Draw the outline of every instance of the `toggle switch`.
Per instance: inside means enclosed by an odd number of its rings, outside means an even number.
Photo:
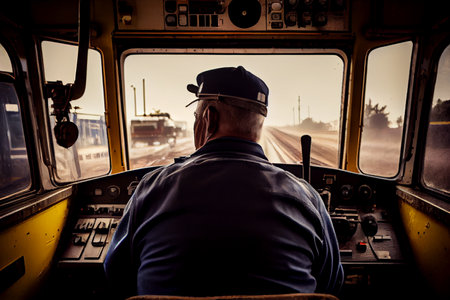
[[[362,241],[361,241],[356,244],[356,248],[358,251],[359,252],[365,252],[367,249],[367,243]]]
[[[107,234],[109,230],[109,226],[105,223],[107,222],[102,221],[100,222],[99,222],[95,230],[97,234],[98,233],[103,234]]]
[[[84,239],[82,235],[79,235],[75,234],[74,236],[73,234],[72,241],[73,245],[78,246],[84,246],[86,243],[86,239]]]
[[[106,243],[107,235],[105,234],[97,234],[99,233],[95,234],[92,240],[92,245],[95,247],[101,247],[105,245]]]

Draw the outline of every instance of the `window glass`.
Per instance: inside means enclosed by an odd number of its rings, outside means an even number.
[[[1,170],[0,183],[0,199],[29,188],[31,184],[30,168],[25,141],[21,115],[21,111],[17,95],[13,84],[8,82],[0,82],[0,166]]]
[[[72,107],[69,117],[77,126],[79,131],[77,142],[71,147],[67,149],[58,145],[54,136],[53,129],[55,124],[54,116],[50,116],[53,140],[53,144],[55,151],[57,181],[62,182],[67,182],[107,174],[110,169],[109,153],[105,117],[104,95],[101,56],[98,51],[89,49],[87,70],[86,89],[84,95],[79,99],[70,102]],[[73,83],[75,79],[78,47],[66,44],[44,41],[42,45],[42,49],[45,75],[45,81],[61,81],[65,84]],[[52,112],[51,99],[49,99],[49,111]]]
[[[194,113],[196,105],[185,108],[186,104],[195,99],[195,95],[187,91],[186,84],[195,83],[197,74],[209,69],[233,66],[242,66],[265,81],[269,88],[269,108],[260,142],[270,162],[293,163],[301,162],[300,137],[305,134],[312,135],[312,164],[337,167],[340,113],[341,109],[344,66],[342,58],[335,54],[278,53],[274,55],[265,53],[251,54],[246,53],[170,54],[134,54],[127,56],[124,62],[124,81],[130,164],[131,168],[173,163],[173,158],[194,153],[193,133]]]
[[[5,49],[1,44],[0,47],[0,71],[13,73],[12,66],[12,65],[9,57]]]
[[[370,52],[368,57],[364,103],[363,125],[359,156],[359,167],[362,172],[385,177],[393,177],[398,173],[401,151],[404,117],[407,98],[408,85],[412,51],[412,42],[408,41],[375,49]]]
[[[433,99],[430,113],[425,150],[424,165],[422,176],[424,182],[427,187],[446,193],[450,193],[450,106],[450,46],[448,46],[443,53],[439,61],[438,70],[434,91]]]

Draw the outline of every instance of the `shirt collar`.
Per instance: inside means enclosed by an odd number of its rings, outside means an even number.
[[[268,160],[264,153],[262,147],[257,143],[247,140],[234,137],[223,137],[209,141],[199,149],[190,156],[194,157],[205,153],[216,152],[242,152],[250,154],[255,155],[266,160]]]

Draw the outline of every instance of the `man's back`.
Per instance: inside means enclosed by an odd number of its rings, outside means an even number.
[[[139,186],[124,218],[128,218],[126,236],[118,234],[112,246],[121,238],[130,240],[129,247],[132,254],[131,266],[137,269],[137,294],[189,295],[193,296],[235,294],[264,294],[320,291],[333,293],[339,289],[342,281],[342,268],[338,260],[332,260],[338,253],[336,239],[328,216],[319,196],[308,184],[272,165],[266,160],[259,145],[239,139],[222,138],[208,143],[187,160],[155,171],[147,175]],[[108,276],[108,264],[115,266],[121,258],[121,250],[109,253],[105,266]]]

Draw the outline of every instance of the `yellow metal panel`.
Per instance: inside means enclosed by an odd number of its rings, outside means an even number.
[[[67,217],[68,211],[68,200],[64,200],[52,206],[40,213],[27,219],[19,224],[15,225],[0,232],[0,269],[2,269],[22,256],[24,257],[25,265],[25,274],[9,288],[0,294],[0,299],[27,299],[31,297],[41,285],[47,275]]]
[[[113,1],[107,0],[98,0],[93,2],[94,7],[93,11],[94,17],[94,22],[100,25],[102,34],[96,37],[91,40],[91,45],[98,48],[102,53],[104,69],[103,79],[104,78],[106,106],[106,115],[111,165],[111,173],[113,174],[125,171],[127,168],[125,154],[124,128],[121,120],[124,114],[121,110],[120,97],[116,84],[120,84],[117,78],[117,63],[120,59],[115,57],[111,32],[114,32],[114,22],[110,21],[115,19],[114,12]]]
[[[450,229],[440,222],[400,200],[400,212],[407,236],[408,236],[414,257],[421,272],[427,280],[429,285],[441,296],[450,296]]]

